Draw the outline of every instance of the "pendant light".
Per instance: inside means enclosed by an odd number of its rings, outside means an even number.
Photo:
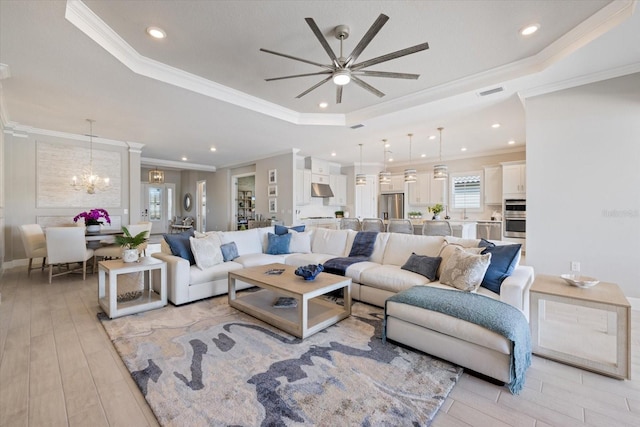
[[[439,158],[440,164],[434,166],[434,170],[433,175],[435,180],[443,180],[448,178],[448,169],[447,165],[442,164],[442,133],[443,127],[439,127],[438,130],[440,134],[440,149]]]
[[[156,166],[154,169],[149,171],[149,175],[148,179],[149,183],[154,184],[163,184],[164,182],[164,171],[162,171],[158,170]]]
[[[413,134],[409,132],[408,137],[409,135],[409,168],[405,169],[404,174],[404,182],[407,183],[415,183],[417,180],[417,173],[416,169],[412,169],[411,167],[412,142],[412,138]]]
[[[362,186],[367,185],[367,179],[366,175],[362,173],[362,145],[364,144],[359,144],[360,148],[360,173],[357,174],[355,178],[355,185],[358,186]]]
[[[379,180],[379,185],[389,185],[391,182],[391,173],[386,171],[386,160],[387,150],[386,148],[387,140],[385,139],[382,140],[383,144],[383,171],[380,172],[378,176]]]
[[[90,158],[89,167],[84,169],[79,177],[73,175],[71,184],[74,189],[79,190],[84,190],[89,194],[95,194],[96,190],[105,190],[109,185],[109,177],[100,178],[98,175],[94,174],[93,167],[93,134],[92,127],[95,120],[89,119],[85,119],[89,123],[90,131],[89,135],[90,147]]]

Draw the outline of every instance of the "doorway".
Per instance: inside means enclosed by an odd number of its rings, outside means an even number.
[[[197,182],[197,188],[196,197],[197,201],[196,212],[196,230],[204,233],[206,230],[206,216],[207,212],[206,203],[206,181],[202,180]]]
[[[141,221],[149,221],[152,225],[151,234],[169,233],[169,222],[175,214],[175,184],[153,184],[143,183],[141,186]]]
[[[236,219],[232,229],[243,230],[248,228],[248,221],[255,219],[255,173],[249,173],[251,174],[236,175],[232,177],[232,189],[231,193],[232,201],[232,218]]]

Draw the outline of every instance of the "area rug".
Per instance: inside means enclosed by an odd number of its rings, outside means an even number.
[[[364,425],[428,425],[462,373],[462,368],[381,340],[382,324],[382,309],[359,303],[352,304],[352,316],[304,340],[298,339],[228,306],[225,296],[177,307],[173,306],[112,320],[99,314],[102,324],[161,425],[166,426],[221,426]]]

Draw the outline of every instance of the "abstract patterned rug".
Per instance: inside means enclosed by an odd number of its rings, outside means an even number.
[[[219,426],[364,425],[428,425],[462,373],[462,369],[424,354],[381,341],[382,309],[360,303],[353,303],[352,316],[304,340],[298,339],[228,306],[225,296],[177,307],[173,306],[112,320],[99,314],[102,324],[162,426]]]

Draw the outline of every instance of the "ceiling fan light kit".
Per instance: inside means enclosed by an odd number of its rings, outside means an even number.
[[[323,71],[264,79],[270,81],[319,75],[327,77],[295,97],[298,98],[302,97],[331,80],[336,86],[336,103],[341,104],[343,87],[352,81],[362,88],[379,97],[385,96],[385,94],[362,80],[358,76],[406,79],[418,79],[420,75],[405,73],[364,70],[365,68],[425,50],[429,48],[428,43],[424,43],[390,53],[358,63],[355,62],[361,54],[389,19],[387,15],[381,13],[348,57],[343,56],[342,47],[343,41],[349,37],[349,27],[345,25],[340,25],[334,28],[334,36],[340,40],[340,54],[338,58],[312,17],[305,20],[331,60],[331,64],[323,64],[297,57],[261,48],[260,51],[302,62],[323,68]]]

